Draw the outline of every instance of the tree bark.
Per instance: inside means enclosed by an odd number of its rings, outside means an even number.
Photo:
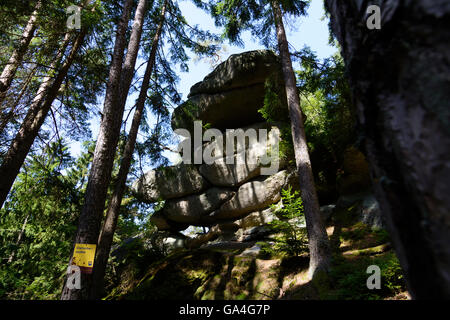
[[[126,97],[131,83],[140,42],[146,7],[146,0],[140,0],[137,8],[125,62],[122,62],[126,43],[126,32],[131,11],[133,4],[133,0],[126,0],[118,28],[106,92],[103,113],[103,117],[100,127],[87,187],[85,194],[85,202],[79,220],[78,229],[75,243],[88,244],[97,244],[108,187],[110,182],[116,148],[118,143],[124,110]],[[82,274],[80,290],[70,290],[64,285],[61,300],[82,300],[92,298],[93,274]]]
[[[0,106],[2,105],[5,98],[8,90],[13,80],[17,70],[20,65],[37,28],[36,19],[41,6],[41,1],[38,1],[36,5],[35,9],[31,15],[23,31],[21,39],[18,46],[14,51],[7,63],[5,67],[0,76]]]
[[[119,85],[120,102],[120,107],[124,108],[126,103],[127,98],[129,89],[131,85],[133,77],[138,53],[140,44],[144,21],[147,8],[147,1],[143,0],[139,0],[137,7],[131,34],[128,47],[127,52],[124,63],[122,67],[120,84]]]
[[[278,44],[280,54],[288,104],[297,171],[299,176],[301,192],[308,236],[310,260],[309,271],[309,276],[313,278],[317,271],[328,271],[331,255],[329,242],[324,223],[321,217],[319,204],[313,176],[311,164],[307,146],[306,137],[304,129],[302,111],[301,113],[299,94],[296,85],[296,81],[289,50],[288,43],[284,27],[282,12],[279,4],[274,1],[271,3],[275,22]]]
[[[385,218],[398,257],[405,273],[408,288],[413,298],[421,299],[450,298],[450,198],[448,194],[450,187],[450,112],[448,106],[450,99],[450,2],[444,1],[408,0],[377,1],[381,9],[381,30],[369,30],[366,26],[368,1],[345,0],[326,0],[326,6],[331,15],[331,26],[341,45],[360,125],[364,129],[366,153],[371,166],[371,173],[375,192]]]
[[[37,68],[36,67],[32,70],[31,70],[28,76],[24,82],[22,83],[22,87],[20,92],[15,98],[13,103],[10,107],[8,111],[3,114],[0,115],[0,134],[4,131],[7,125],[11,120],[14,116],[17,108],[21,99],[28,89],[29,85],[35,74]]]
[[[103,228],[99,237],[94,267],[93,274],[93,292],[92,297],[96,299],[100,298],[104,292],[104,278],[108,259],[119,214],[120,206],[126,185],[126,181],[133,156],[136,141],[147,97],[147,93],[154,64],[159,41],[163,26],[167,1],[165,1],[161,10],[161,19],[158,25],[152,44],[150,55],[148,60],[134,114],[128,138],[125,147],[117,179],[110,204],[108,208]]]
[[[0,175],[2,178],[0,185],[0,208],[1,208],[28,153],[44,121],[66,75],[77,53],[83,42],[85,35],[85,31],[81,31],[76,37],[69,53],[61,67],[59,68],[64,53],[70,41],[70,34],[67,33],[60,49],[50,67],[49,75],[45,77],[38,91],[36,96],[33,100],[25,118],[20,128],[4,158],[0,170]],[[56,75],[53,74],[54,70],[59,70]]]

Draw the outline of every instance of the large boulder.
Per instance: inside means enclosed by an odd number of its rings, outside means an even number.
[[[267,208],[267,209],[255,211],[240,219],[234,222],[238,225],[239,228],[243,228],[244,229],[259,226],[264,225],[278,219],[274,212],[275,211],[271,208]]]
[[[370,194],[363,199],[360,210],[360,220],[367,225],[373,228],[384,228],[385,224],[383,216],[381,212],[379,204],[374,195]]]
[[[144,251],[156,251],[160,253],[167,254],[177,249],[184,248],[186,243],[190,238],[180,233],[176,233],[163,231],[159,231],[150,234],[142,233],[122,241],[119,245],[115,245],[112,247],[111,256],[117,260],[115,261],[120,261],[136,253],[136,249],[140,249],[140,252]]]
[[[245,139],[244,144],[235,143],[234,155],[223,157],[225,152],[224,147],[219,145],[219,141],[215,140],[204,147],[209,148],[212,152],[221,149],[222,153],[218,155],[213,154],[216,158],[213,164],[204,164],[199,167],[200,173],[211,183],[217,186],[232,187],[239,186],[253,178],[258,176],[262,173],[267,174],[260,168],[272,166],[275,172],[269,172],[273,174],[286,166],[284,159],[280,159],[278,150],[274,147],[279,143],[281,134],[279,126],[271,125],[267,123],[260,123],[243,129],[244,133],[250,130],[254,130],[259,136],[251,139]],[[267,130],[267,140],[262,140],[259,134],[258,129],[263,129]],[[235,131],[230,131],[222,136],[222,141],[230,140]]]
[[[269,208],[252,212],[237,220],[230,222],[220,223],[217,228],[222,232],[226,233],[229,232],[234,232],[240,229],[246,229],[263,225],[267,224],[279,218],[275,214],[273,209],[269,207]]]
[[[237,128],[264,120],[258,110],[263,107],[265,92],[265,79],[272,79],[276,84],[275,89],[281,98],[280,108],[287,111],[285,94],[283,87],[280,62],[275,54],[268,50],[257,50],[230,56],[227,60],[221,64],[201,82],[193,86],[187,101],[175,109],[172,116],[172,126],[174,130],[180,128],[192,130],[194,120],[200,120],[218,129]]]
[[[281,64],[278,57],[271,50],[255,50],[232,55],[224,62],[220,64],[200,82],[191,87],[189,97],[199,94],[205,93],[212,94],[225,91],[229,91],[236,88],[240,88],[259,83],[264,83],[268,75],[276,73],[281,74]]]
[[[194,163],[194,159],[193,155],[196,153],[202,153],[204,162],[206,154],[214,160],[218,160],[225,156],[231,156],[246,150],[250,149],[254,152],[260,149],[275,146],[276,142],[280,142],[283,128],[290,128],[287,123],[277,121],[271,122],[263,121],[240,128],[229,128],[224,131],[216,130],[214,135],[205,139],[204,143],[199,146],[194,148],[193,143],[191,145],[191,163]],[[266,130],[267,134],[264,138],[268,140],[264,146],[264,140],[260,133],[262,130]],[[254,144],[258,144],[261,148],[256,149]],[[182,154],[182,148],[180,144],[179,150]]]
[[[211,224],[211,220],[206,216],[210,213],[219,208],[222,204],[233,196],[234,192],[227,189],[212,188],[205,191],[207,192],[198,195],[192,195],[184,198],[169,200],[165,202],[164,206],[161,210],[161,214],[168,220],[183,224],[187,224],[199,226]]]
[[[162,210],[160,210],[153,213],[150,218],[150,222],[156,226],[159,231],[168,231],[175,232],[182,231],[188,228],[189,224],[184,223],[180,223],[167,219],[167,217],[163,214]]]
[[[357,216],[358,220],[371,227],[372,228],[385,228],[385,221],[378,202],[372,192],[368,191],[366,192],[362,192],[351,195],[347,195],[339,197],[336,206],[336,210],[348,208],[355,206],[356,211],[355,212]]]
[[[281,190],[290,184],[296,188],[297,175],[293,172],[289,172],[288,170],[283,170],[272,176],[265,178],[259,178],[242,185],[231,199],[223,204],[219,209],[209,215],[218,220],[236,220],[252,212],[264,209],[277,202],[281,199]]]
[[[194,165],[179,164],[175,166],[160,168],[148,172],[133,183],[132,190],[137,197],[141,200],[148,203],[177,198],[200,192],[205,189],[208,185],[205,179],[200,174]]]

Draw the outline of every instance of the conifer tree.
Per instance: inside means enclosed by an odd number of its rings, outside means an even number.
[[[119,215],[122,198],[125,191],[127,177],[129,172],[132,160],[137,137],[147,97],[148,90],[150,85],[150,79],[155,61],[156,53],[159,45],[159,41],[164,23],[167,4],[168,0],[164,0],[161,8],[160,19],[151,46],[151,50],[142,82],[138,99],[135,106],[135,111],[123,154],[117,179],[115,183],[114,191],[108,207],[105,220],[99,237],[93,273],[92,298],[100,298],[104,286],[103,281],[110,250]]]
[[[93,161],[85,194],[85,202],[79,218],[78,228],[75,243],[88,244],[96,244],[106,198],[107,189],[110,181],[116,147],[118,142],[124,107],[122,103],[124,92],[128,92],[129,85],[121,84],[122,70],[126,81],[130,80],[136,59],[132,54],[137,51],[135,47],[139,45],[142,28],[142,20],[145,15],[145,4],[137,7],[141,10],[136,10],[136,17],[130,42],[130,53],[123,63],[124,51],[126,44],[126,33],[133,4],[133,0],[125,0],[121,18],[117,28],[116,37],[105,97],[103,115],[96,146]],[[81,289],[70,290],[65,283],[62,293],[61,299],[68,300],[89,299],[92,280],[91,274],[83,274]],[[73,262],[71,256],[69,266]]]
[[[203,44],[204,40],[217,40],[217,37],[196,27],[189,26],[183,16],[176,2],[168,0],[159,1],[155,6],[150,23],[157,27],[147,35],[150,39],[149,44],[144,51],[149,49],[146,69],[141,84],[138,98],[134,107],[135,111],[123,153],[119,171],[108,207],[104,223],[99,238],[93,273],[93,281],[91,298],[95,299],[100,297],[103,289],[103,280],[114,233],[119,215],[122,198],[126,188],[127,177],[131,167],[138,134],[145,111],[146,104],[151,105],[151,112],[158,118],[149,138],[139,146],[145,148],[152,159],[151,165],[156,166],[161,158],[161,154],[164,149],[163,141],[168,137],[165,133],[169,118],[167,102],[180,103],[180,97],[176,88],[177,77],[172,67],[181,62],[187,72],[185,64],[188,59],[185,49],[189,49],[201,55],[209,55],[216,50],[216,46]],[[163,56],[163,46],[168,47],[171,53],[177,53],[167,57]],[[147,96],[150,90],[151,96]],[[165,84],[165,88],[161,87]]]
[[[25,116],[19,128],[2,160],[0,168],[0,172],[4,177],[0,184],[0,207],[2,206],[27,155],[48,115],[54,101],[61,92],[61,87],[68,74],[73,63],[77,57],[86,37],[91,29],[92,25],[85,24],[80,31],[68,30],[64,34],[63,41],[59,40],[60,36],[55,36],[58,40],[56,53],[53,57],[46,73],[39,85],[36,93],[33,97]],[[96,6],[95,4],[89,8],[91,12],[95,10]],[[14,105],[9,107],[13,109],[17,106]]]

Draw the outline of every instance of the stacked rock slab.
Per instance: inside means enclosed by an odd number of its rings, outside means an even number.
[[[160,231],[180,231],[192,226],[207,226],[214,230],[227,230],[227,225],[235,232],[237,228],[250,228],[270,222],[275,216],[269,207],[281,200],[281,190],[289,185],[297,186],[295,170],[287,166],[287,161],[272,153],[283,123],[266,123],[258,111],[263,107],[267,80],[275,81],[275,89],[280,100],[279,106],[281,114],[287,110],[283,83],[280,82],[281,66],[278,58],[272,51],[260,50],[234,55],[218,66],[202,81],[192,87],[187,101],[174,110],[172,117],[172,129],[185,129],[193,133],[193,121],[199,120],[213,128],[221,130],[223,142],[238,130],[246,132],[250,129],[266,129],[268,133],[268,144],[248,143],[235,148],[231,158],[236,161],[230,164],[223,155],[216,156],[211,164],[181,164],[149,171],[134,183],[132,189],[140,200],[150,203],[165,200],[164,207],[152,215],[151,220]],[[278,168],[271,175],[263,174],[262,169],[272,166]],[[202,150],[213,147],[214,141],[202,144]],[[272,156],[270,163],[266,163],[268,153]],[[237,159],[245,154],[245,162]]]

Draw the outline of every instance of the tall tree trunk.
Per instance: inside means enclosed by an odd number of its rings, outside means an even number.
[[[309,245],[310,262],[309,269],[309,275],[311,278],[315,275],[317,271],[327,271],[330,263],[331,254],[329,242],[324,223],[321,218],[319,204],[312,171],[307,145],[300,105],[299,94],[296,85],[296,81],[289,50],[288,43],[284,27],[281,9],[278,3],[274,1],[271,3],[275,21],[277,37],[280,54],[288,104],[297,170],[300,182],[301,193],[304,209]]]
[[[31,15],[23,31],[21,39],[17,47],[12,54],[0,76],[0,106],[1,106],[6,96],[6,94],[13,80],[17,70],[20,65],[27,50],[30,42],[34,36],[35,31],[37,27],[36,20],[37,20],[37,16],[41,6],[41,1],[38,1],[36,5],[35,9]]]
[[[76,37],[68,55],[60,68],[61,60],[70,41],[70,34],[67,33],[63,42],[62,46],[50,67],[49,75],[44,78],[35,98],[33,100],[25,118],[20,128],[4,158],[0,170],[0,175],[2,178],[0,185],[0,208],[1,208],[28,153],[44,121],[66,75],[77,53],[83,42],[86,33],[82,30]],[[54,75],[54,70],[60,70]]]
[[[124,63],[122,67],[120,84],[119,85],[119,89],[120,99],[119,106],[124,109],[128,95],[129,89],[131,85],[133,77],[138,53],[140,44],[141,38],[147,6],[147,1],[143,0],[139,0],[137,7],[131,34],[128,46],[127,52]],[[117,138],[119,135],[117,133]]]
[[[126,99],[133,75],[146,11],[146,0],[140,0],[137,7],[125,62],[122,63],[126,41],[126,32],[133,1],[127,0],[125,3],[122,17],[118,27],[113,57],[107,86],[102,119],[87,187],[85,194],[85,202],[79,220],[78,229],[75,243],[90,244],[97,244],[108,187],[110,182],[116,148],[118,143]],[[61,299],[79,300],[92,298],[92,289],[93,279],[92,274],[81,274],[81,290],[69,290],[65,285]]]
[[[352,0],[326,0],[326,6],[331,15],[331,26],[340,43],[360,123],[366,138],[366,153],[371,166],[373,185],[398,257],[405,272],[408,288],[414,299],[450,298],[450,198],[448,194],[450,187],[450,113],[448,105],[450,98],[450,6],[448,1],[428,1],[424,0],[406,1],[376,1],[381,6],[381,30],[370,30],[366,27],[368,2]]]
[[[14,116],[17,108],[21,99],[28,89],[29,85],[35,74],[37,69],[36,67],[32,70],[31,70],[26,80],[22,83],[22,87],[20,93],[15,97],[14,101],[10,107],[10,109],[4,114],[0,114],[0,135],[5,129],[5,128]]]
[[[160,21],[153,39],[150,55],[148,60],[134,114],[128,138],[125,147],[117,179],[111,201],[108,208],[106,218],[101,233],[99,237],[93,273],[93,298],[96,299],[100,298],[104,290],[104,279],[106,267],[119,215],[120,207],[126,185],[126,181],[133,156],[136,141],[147,97],[147,93],[154,64],[160,37],[163,27],[167,1],[165,1],[162,7],[161,12]]]

